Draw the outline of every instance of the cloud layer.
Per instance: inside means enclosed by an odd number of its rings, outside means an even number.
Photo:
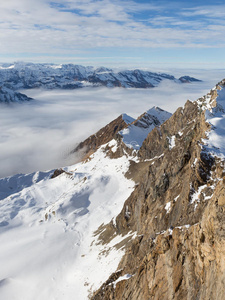
[[[0,30],[1,45],[0,53],[6,57],[14,55],[18,57],[33,57],[41,55],[45,57],[62,56],[74,56],[83,57],[99,55],[107,56],[114,55],[122,49],[141,48],[150,49],[159,48],[166,49],[173,48],[189,49],[225,48],[224,34],[225,24],[224,17],[225,5],[213,3],[213,5],[198,5],[190,7],[189,1],[180,2],[174,1],[165,2],[157,1],[145,2],[147,1],[97,0],[50,1],[46,0],[9,0],[0,2],[1,15]]]
[[[189,99],[194,100],[203,95],[219,81],[222,77],[211,82],[196,83],[194,84],[176,84],[169,81],[164,81],[159,87],[152,89],[126,89],[118,88],[110,89],[104,88],[88,89],[82,89],[71,91],[50,91],[32,90],[26,91],[27,95],[37,99],[33,102],[6,106],[8,105],[1,105],[0,114],[0,158],[1,164],[0,177],[11,175],[17,173],[25,173],[40,170],[46,170],[75,163],[78,157],[68,156],[69,152],[76,146],[76,144],[95,132],[122,113],[126,113],[136,118],[145,111],[156,105],[171,112],[175,111],[177,107],[181,106]]]

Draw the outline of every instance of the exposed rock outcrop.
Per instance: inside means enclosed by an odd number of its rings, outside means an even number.
[[[118,137],[118,132],[128,126],[127,122],[124,119],[123,115],[120,115],[120,116],[101,129],[96,133],[92,135],[88,138],[82,142],[74,149],[73,153],[75,153],[79,151],[82,151],[83,155],[83,159],[85,159],[91,155],[94,152],[102,145],[107,143],[113,139]],[[119,155],[123,155],[123,153]]]

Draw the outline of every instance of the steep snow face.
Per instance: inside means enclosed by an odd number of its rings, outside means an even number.
[[[218,95],[216,99],[217,103],[216,107],[213,108],[209,106],[211,101],[210,96],[206,97],[207,106],[206,115],[206,119],[212,126],[211,125],[211,129],[207,134],[207,140],[205,140],[205,143],[208,149],[211,153],[220,157],[225,158],[225,138],[224,140],[225,132],[225,87],[221,86],[217,91]]]
[[[116,250],[115,245],[126,237],[117,236],[107,245],[98,245],[96,231],[101,224],[106,224],[120,212],[124,202],[134,189],[134,182],[125,178],[124,174],[129,168],[129,157],[122,157],[118,159],[111,159],[106,156],[103,145],[91,158],[88,162],[78,164],[65,168],[63,173],[55,178],[50,178],[53,172],[37,173],[26,175],[19,175],[0,180],[1,193],[0,210],[0,259],[1,263],[0,274],[0,299],[21,299],[25,300],[36,299],[60,299],[69,300],[75,298],[79,300],[88,299],[88,293],[99,287],[117,267],[123,254],[123,250]],[[116,141],[111,141],[110,147],[117,147]],[[133,233],[129,233],[130,239]]]
[[[172,114],[158,107],[155,106],[153,107],[149,110],[146,112],[150,115],[154,116],[158,119],[161,124],[163,123],[172,116]]]
[[[129,148],[133,148],[135,150],[139,150],[143,142],[147,136],[156,126],[160,126],[163,123],[169,118],[170,118],[172,114],[154,106],[154,107],[149,110],[126,128],[122,130],[119,132],[123,139],[123,141]]]

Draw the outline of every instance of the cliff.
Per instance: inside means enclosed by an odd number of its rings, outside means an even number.
[[[121,212],[116,218],[116,222],[103,226],[100,230],[99,243],[109,243],[114,236],[120,234],[124,235],[130,232],[136,232],[136,237],[117,247],[125,247],[126,251],[118,267],[118,271],[112,274],[108,280],[92,295],[91,299],[127,299],[131,300],[156,299],[224,299],[225,289],[225,172],[223,149],[212,151],[212,138],[210,141],[210,133],[215,129],[207,118],[207,113],[218,118],[218,114],[222,119],[224,110],[221,104],[225,102],[222,93],[225,81],[221,81],[210,93],[194,102],[187,101],[184,108],[178,108],[171,118],[160,126],[153,129],[148,135],[139,151],[139,161],[131,163],[127,176],[135,180],[136,186],[131,196],[127,199]],[[220,133],[221,140],[223,132],[221,128]]]

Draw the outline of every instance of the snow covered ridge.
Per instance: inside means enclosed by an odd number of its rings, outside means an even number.
[[[125,114],[120,115],[119,117],[112,121],[100,130],[83,141],[76,147],[72,153],[77,153],[80,151],[82,151],[81,157],[87,157],[98,149],[98,147],[106,143],[114,141],[117,146],[112,148],[110,153],[111,157],[119,157],[127,153],[135,155],[142,145],[143,141],[147,138],[148,135],[154,128],[159,126],[172,116],[172,114],[159,108],[154,106],[154,107],[144,113],[135,120],[135,119]]]
[[[207,137],[204,141],[207,151],[216,156],[220,157],[224,159],[225,157],[225,138],[224,140],[225,132],[225,78],[205,96],[197,100],[198,105],[200,109],[205,110],[205,116],[206,120],[211,126],[210,130],[206,133]]]
[[[65,89],[72,89],[90,86],[124,87],[125,88],[149,88],[157,86],[161,81],[167,79],[179,83],[186,83],[200,80],[187,76],[183,76],[178,79],[171,75],[162,73],[156,73],[135,69],[137,70],[126,70],[118,72],[104,67],[96,68],[90,66],[86,67],[80,65],[66,64],[57,65],[51,64],[38,64],[18,62],[13,64],[0,64],[0,84],[6,84],[11,88],[16,90],[30,88],[36,88],[40,87],[50,89],[60,88]]]
[[[124,253],[123,249],[116,246],[125,239],[133,239],[135,232],[124,236],[117,235],[106,245],[99,244],[98,237],[95,232],[101,224],[106,224],[118,215],[122,208],[125,201],[130,195],[134,189],[135,183],[125,177],[132,157],[126,156],[116,159],[110,159],[105,152],[108,145],[102,145],[89,159],[88,161],[64,168],[56,177],[52,178],[53,171],[23,175],[18,175],[0,180],[1,195],[0,206],[0,259],[1,263],[0,274],[0,299],[7,299],[22,299],[26,300],[35,299],[61,299],[68,300],[73,299],[75,294],[77,300],[87,299],[90,292],[98,288],[117,267]],[[111,147],[116,147],[115,143],[110,143]]]
[[[0,103],[7,103],[18,102],[29,101],[33,99],[21,93],[17,92],[4,86],[0,87]]]

